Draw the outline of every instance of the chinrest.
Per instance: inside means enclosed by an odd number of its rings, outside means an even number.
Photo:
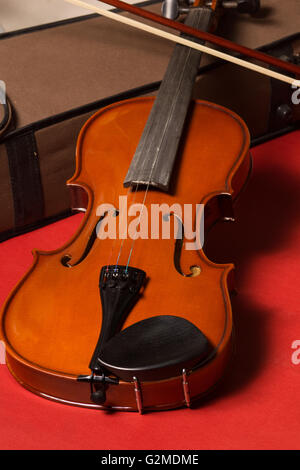
[[[212,350],[211,344],[202,332],[188,320],[180,317],[168,315],[162,315],[145,319],[130,326],[115,335],[105,343],[98,357],[98,364],[124,381],[131,381],[135,377],[142,381],[160,380],[180,375],[183,368],[190,369],[205,359]]]

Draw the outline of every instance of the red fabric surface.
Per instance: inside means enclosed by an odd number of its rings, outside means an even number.
[[[73,407],[48,401],[34,395],[19,386],[9,373],[5,365],[0,365],[0,449],[300,449],[300,366],[292,363],[292,343],[300,338],[299,283],[300,267],[299,245],[300,239],[300,132],[298,131],[252,149],[254,168],[251,180],[241,197],[237,211],[238,221],[231,225],[223,225],[212,232],[207,252],[218,261],[233,260],[236,265],[236,283],[239,294],[233,300],[236,328],[236,355],[223,383],[213,397],[194,410],[185,409],[141,415],[133,413],[110,413]],[[4,301],[10,290],[30,265],[32,248],[53,249],[59,246],[73,234],[81,219],[80,214],[0,244],[0,302]]]

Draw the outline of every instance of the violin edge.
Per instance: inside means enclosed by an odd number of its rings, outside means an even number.
[[[90,383],[78,382],[76,376],[67,375],[44,370],[38,367],[34,367],[22,359],[18,360],[10,351],[6,351],[6,360],[7,366],[14,379],[27,390],[36,395],[58,403],[85,408],[91,408],[100,410],[123,411],[140,411],[136,391],[136,382],[134,376],[131,383],[120,381],[118,385],[109,387],[107,405],[97,405],[86,398],[90,396]],[[185,407],[191,407],[204,397],[208,396],[225,375],[226,370],[233,354],[233,343],[231,333],[220,350],[217,357],[195,371],[183,371],[187,385],[184,385],[183,375],[159,381],[138,383],[138,385],[142,401],[142,411],[163,411]],[[188,404],[186,398],[186,387],[188,387],[189,398]],[[123,403],[120,403],[120,396],[122,396]],[[172,389],[172,398],[169,396]]]

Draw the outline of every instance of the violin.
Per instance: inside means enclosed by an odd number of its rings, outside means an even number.
[[[2,310],[0,336],[6,346],[6,359],[9,370],[23,387],[43,397],[62,403],[92,408],[131,411],[164,410],[193,405],[198,399],[210,392],[223,376],[232,354],[233,342],[233,323],[230,293],[233,288],[233,264],[216,264],[207,258],[202,244],[197,244],[196,236],[188,238],[186,221],[179,209],[188,206],[204,208],[204,217],[192,214],[193,235],[200,229],[205,235],[217,220],[234,220],[232,205],[247,181],[251,170],[250,139],[246,123],[233,112],[214,103],[190,100],[201,57],[201,52],[176,44],[157,96],[131,99],[110,105],[100,110],[87,121],[81,131],[77,142],[75,174],[67,183],[74,194],[74,208],[86,207],[86,214],[78,232],[62,247],[52,252],[34,251],[32,266],[11,293]],[[215,22],[221,2],[215,0],[208,6],[201,2],[198,6],[188,9],[185,25],[201,31],[209,31]],[[146,234],[140,230],[146,214],[152,214],[153,207],[165,208],[162,219],[176,227],[177,238],[165,237],[160,231],[159,236],[149,237],[150,226]],[[106,236],[117,224],[119,228],[118,237]],[[123,211],[124,200],[132,212]]]

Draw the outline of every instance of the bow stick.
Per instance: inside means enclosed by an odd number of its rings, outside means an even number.
[[[108,18],[168,40],[197,50],[262,74],[296,86],[300,86],[296,79],[239,58],[231,55],[173,34],[124,16],[102,8],[94,6],[81,0],[64,0],[67,2],[91,11]],[[105,2],[115,6],[117,5],[121,8],[149,19],[155,17],[155,21],[178,30],[185,33],[213,43],[227,48],[264,62],[280,67],[293,73],[300,75],[300,67],[280,60],[263,53],[236,44],[232,42],[216,36],[210,33],[203,32],[174,21],[162,17],[153,13],[150,14],[151,18],[149,17],[149,13],[119,0],[109,0]]]
[[[205,31],[198,30],[179,22],[172,20],[130,4],[127,3],[121,0],[98,0],[105,3],[143,18],[148,19],[160,24],[203,40],[251,58],[259,60],[273,66],[278,67],[295,74],[300,74],[300,67],[294,64],[289,63],[256,50],[251,49]]]

